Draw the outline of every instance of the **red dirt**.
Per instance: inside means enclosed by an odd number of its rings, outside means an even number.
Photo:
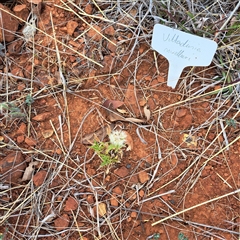
[[[211,158],[223,145],[223,137],[216,134],[220,131],[214,126],[207,128],[203,126],[195,130],[209,119],[216,117],[213,113],[218,107],[216,103],[211,103],[209,96],[180,103],[189,96],[172,89],[166,85],[168,62],[161,56],[157,56],[158,70],[156,66],[153,52],[145,41],[140,41],[131,55],[129,50],[133,47],[132,41],[121,43],[122,39],[131,39],[131,31],[119,32],[116,24],[107,27],[100,19],[90,30],[87,25],[73,14],[51,4],[45,4],[37,27],[52,35],[50,12],[52,13],[56,34],[60,41],[64,39],[66,45],[72,46],[71,50],[58,43],[65,75],[68,83],[64,92],[59,73],[54,41],[39,31],[35,35],[35,57],[32,63],[32,54],[25,50],[20,42],[21,54],[8,50],[8,57],[14,59],[8,71],[21,79],[9,82],[11,91],[18,91],[9,96],[9,102],[24,98],[32,85],[33,93],[39,92],[31,106],[29,119],[18,119],[10,123],[5,119],[1,120],[3,142],[6,146],[1,148],[0,165],[2,183],[10,183],[18,188],[13,189],[10,196],[4,195],[1,201],[2,205],[8,202],[19,204],[18,198],[28,184],[33,182],[34,196],[43,202],[41,208],[42,214],[38,219],[34,219],[26,208],[17,208],[14,214],[1,223],[0,232],[4,233],[4,239],[29,239],[34,232],[35,221],[39,221],[39,239],[81,239],[90,240],[99,233],[97,229],[91,230],[93,221],[96,227],[96,202],[106,204],[107,212],[100,217],[103,222],[109,217],[119,239],[144,240],[156,233],[160,233],[162,239],[176,239],[180,232],[189,239],[216,239],[214,235],[227,239],[234,239],[227,230],[237,232],[239,227],[239,197],[227,197],[194,209],[156,226],[150,225],[171,214],[228,193],[240,187],[239,175],[240,163],[240,141],[236,141],[230,148]],[[152,124],[158,128],[144,127],[145,123],[137,125],[129,122],[120,121],[120,125],[129,133],[133,141],[133,150],[124,152],[121,161],[113,165],[108,172],[100,167],[101,161],[87,145],[81,143],[83,136],[98,129],[109,120],[105,110],[101,106],[105,99],[112,99],[124,102],[125,117],[144,119],[144,107],[147,102],[151,111],[151,119],[145,124]],[[39,161],[32,178],[29,182],[21,182],[23,171],[32,159]],[[104,239],[114,239],[107,220],[100,228]],[[191,134],[191,128],[195,128],[193,135],[197,140],[197,146],[184,142],[183,133]],[[96,10],[94,6],[83,1],[82,9],[89,14]],[[233,140],[239,132],[228,126],[227,131],[229,141]],[[92,59],[104,67],[92,63],[77,54],[76,51]],[[34,70],[33,82],[21,80],[22,77],[31,79],[32,66]],[[53,218],[45,223],[40,222],[50,214],[54,214]],[[74,40],[78,35],[87,30],[85,37]],[[3,217],[8,212],[1,207],[0,213]],[[171,190],[176,192],[161,196],[156,196]],[[232,109],[227,116],[231,118],[235,113]],[[137,133],[138,125],[140,134],[145,141],[141,140]],[[162,156],[158,158],[158,143]],[[26,199],[32,193],[26,190]],[[140,59],[136,70],[136,57]],[[192,163],[193,165],[186,173],[184,172]],[[44,194],[44,199],[37,196]],[[201,85],[196,82],[196,88]],[[22,41],[17,37],[16,42]],[[205,151],[210,144],[213,145]],[[227,105],[218,110],[223,110]],[[229,223],[234,222],[235,226]]]

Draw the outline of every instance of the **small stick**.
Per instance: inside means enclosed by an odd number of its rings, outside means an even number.
[[[228,181],[223,178],[223,176],[222,178],[220,174],[216,173],[221,180],[227,185],[231,188],[233,187],[227,182]]]

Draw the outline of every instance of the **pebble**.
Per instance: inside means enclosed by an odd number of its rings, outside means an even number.
[[[33,176],[33,182],[36,187],[41,186],[45,180],[47,173],[46,171],[42,170],[38,172]]]
[[[51,115],[51,113],[49,112],[45,112],[40,114],[39,114],[32,118],[33,120],[41,122],[41,121],[45,121],[49,119]]]
[[[123,192],[122,191],[120,187],[118,186],[116,187],[112,190],[113,192],[114,193],[118,195],[122,195]]]
[[[78,23],[74,21],[70,20],[72,21],[68,21],[66,28],[67,28],[67,33],[71,36],[72,36],[74,32],[78,25]]]
[[[112,196],[110,200],[111,207],[112,206],[118,207],[118,201],[116,197],[116,194],[112,194]]]
[[[16,140],[18,144],[23,143],[25,139],[24,135],[20,135],[19,137],[18,135]]]
[[[101,201],[98,205],[98,213],[100,217],[104,216],[105,215],[107,211],[106,204],[102,202]],[[93,211],[94,211],[94,215],[97,216],[97,211],[96,206],[94,206]]]
[[[104,32],[106,35],[113,36],[115,35],[115,28],[114,30],[113,26],[108,26],[108,27],[104,29]]]
[[[133,211],[135,212],[131,212],[130,217],[132,218],[136,218],[137,216],[137,212]]]
[[[61,155],[63,153],[61,149],[59,148],[57,148],[55,152],[57,153],[55,154]]]
[[[127,198],[130,200],[135,200],[137,197],[136,191],[134,190],[129,190],[127,193]]]
[[[118,176],[122,178],[126,177],[129,173],[129,170],[124,166],[122,166],[122,167],[115,170],[114,169],[114,173]]]
[[[92,14],[93,8],[91,4],[87,4],[84,9],[84,11],[88,14]]]
[[[22,4],[20,5],[16,5],[13,9],[14,12],[16,16],[20,18],[21,19],[23,19],[18,21],[22,22],[27,21],[28,15],[29,15],[29,11],[27,6],[26,4]]]
[[[61,231],[67,228],[69,225],[70,220],[67,214],[63,214],[63,215],[56,219],[55,218],[54,225],[57,231]]]
[[[95,41],[100,41],[102,40],[102,36],[98,33],[103,31],[102,30],[98,25],[93,25],[92,27],[86,34],[88,37]],[[98,31],[97,33],[95,30],[95,29]]]
[[[141,189],[139,192],[139,196],[142,197],[144,197],[145,193],[144,190]]]
[[[21,152],[13,152],[11,153],[10,153],[4,158],[0,161],[0,174],[3,175],[3,180],[5,180],[12,183],[17,183],[18,181],[22,176],[26,167],[26,164],[24,160],[23,156]],[[5,174],[6,172],[6,176]]]
[[[94,198],[92,194],[89,195],[88,194],[86,199],[89,204],[93,204],[94,202]]]
[[[69,197],[66,201],[64,211],[71,211],[71,210],[73,211],[77,209],[78,207],[78,203],[76,199],[72,197]]]
[[[51,129],[46,129],[48,130],[44,130],[43,129],[42,134],[45,139],[49,138],[53,135],[54,131]]]
[[[139,172],[138,177],[141,184],[142,182],[142,184],[148,181],[149,179],[149,175],[146,171],[143,171]]]
[[[25,143],[29,146],[35,146],[37,143],[38,142],[34,139],[30,137],[26,137],[25,139]]]
[[[185,116],[187,113],[187,109],[183,108],[181,109],[176,110],[176,117],[180,118]]]

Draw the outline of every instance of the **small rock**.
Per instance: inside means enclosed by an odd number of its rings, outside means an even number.
[[[25,139],[24,135],[20,135],[19,137],[18,135],[16,140],[18,144],[23,143]]]
[[[115,40],[110,40],[113,42],[108,42],[108,49],[113,53],[115,53],[117,48],[117,41]],[[114,42],[115,44],[116,45],[113,44]]]
[[[25,135],[27,130],[27,128],[26,124],[22,122],[19,127],[16,133],[17,137],[19,135]]]
[[[148,181],[149,180],[149,176],[147,172],[143,171],[141,171],[141,173],[140,171],[138,175],[140,183],[142,183],[142,184]]]
[[[185,116],[187,114],[187,110],[185,107],[184,109],[180,109],[176,110],[176,117],[180,118]]]
[[[1,31],[0,32],[0,42],[4,41],[9,42],[13,41],[16,35],[15,34],[16,30],[17,31],[19,23],[17,19],[13,17],[14,15],[7,7],[1,4],[0,5],[0,9],[6,10],[4,11],[0,10],[1,17],[0,20]],[[11,13],[12,15],[8,14]],[[5,30],[2,30],[3,29]]]
[[[89,204],[93,204],[94,202],[94,198],[92,194],[89,195],[88,194],[86,199]]]
[[[109,182],[111,178],[109,174],[107,177],[106,175],[105,181],[108,182]]]
[[[158,75],[157,80],[159,83],[164,83],[165,82],[165,78],[163,76],[159,76]]]
[[[144,107],[147,103],[146,99],[144,98],[143,98],[139,100],[139,105],[142,107]]]
[[[59,148],[57,148],[55,152],[57,153],[55,154],[61,155],[62,154],[62,150]]]
[[[87,171],[86,171],[89,176],[94,176],[96,174],[96,170],[92,168],[88,168]]]
[[[107,212],[106,205],[106,204],[102,202],[100,203],[99,203],[98,207],[98,211],[100,216],[104,216],[106,213]]]
[[[146,47],[143,45],[141,45],[139,49],[139,53],[141,54],[146,51]]]
[[[26,4],[21,4],[23,5],[18,5],[14,6],[13,10],[16,14],[16,12],[20,12],[24,9],[27,8]]]
[[[170,155],[170,159],[171,165],[175,167],[176,166],[178,162],[178,158],[175,152]]]
[[[55,218],[54,225],[57,231],[61,231],[67,228],[69,225],[70,220],[67,214],[63,214],[62,216],[56,219]]]
[[[98,212],[99,216],[101,217],[105,215],[107,211],[106,206],[106,204],[102,202],[101,201],[98,205]],[[95,206],[94,205],[93,212],[94,210],[94,215],[97,216],[97,207]]]
[[[147,76],[143,78],[145,79],[143,80],[147,81],[151,81],[152,80],[152,76]]]
[[[74,21],[70,20],[72,21],[68,21],[66,28],[67,26],[67,33],[71,36],[72,36],[74,32],[78,25],[78,23]]]
[[[36,187],[41,186],[45,180],[47,173],[46,171],[42,170],[38,172],[33,176],[33,182]]]
[[[42,133],[43,137],[45,138],[49,138],[53,135],[54,131],[51,129],[47,130],[43,130]]]
[[[129,164],[126,164],[126,168],[129,169],[131,169],[131,164],[127,163]]]
[[[13,8],[14,14],[15,12],[15,15],[21,19],[23,19],[19,21],[21,22],[27,21],[27,18],[29,14],[29,11],[26,5],[27,4],[20,4],[22,5],[17,5]]]
[[[131,175],[129,179],[129,184],[131,184],[131,185],[139,183],[139,181],[137,175]]]
[[[126,177],[129,173],[129,170],[124,166],[122,166],[122,167],[115,170],[114,169],[114,173],[118,176],[122,178]]]
[[[111,207],[112,206],[118,207],[118,201],[116,195],[117,194],[113,194],[110,200]]]
[[[88,14],[92,14],[93,8],[91,4],[87,4],[84,9],[84,11]]]
[[[64,211],[71,211],[71,210],[73,211],[77,209],[78,207],[78,203],[76,199],[72,197],[69,197],[66,201],[66,202],[65,206]]]
[[[102,35],[99,34],[103,31],[102,30],[98,25],[94,25],[93,28],[92,28],[88,31],[86,35],[90,38],[95,41],[101,41],[102,39]],[[96,30],[98,31],[95,31]]]
[[[185,116],[184,117],[181,122],[179,121],[180,124],[183,129],[188,129],[192,124],[193,118],[191,114],[189,114]]]
[[[56,199],[56,201],[61,202],[63,200],[63,196],[58,196]]]
[[[56,176],[52,181],[50,187],[50,188],[61,187],[63,183],[60,177],[58,176]]]
[[[122,195],[122,192],[121,188],[117,186],[118,187],[116,187],[111,191],[114,193],[118,195]]]
[[[30,137],[26,137],[25,139],[25,143],[29,146],[35,146],[37,143],[37,141]]]
[[[134,190],[129,190],[127,193],[127,198],[130,200],[135,200],[137,197],[136,191]]]
[[[108,26],[108,27],[104,29],[104,32],[106,35],[113,36],[115,35],[115,28],[114,30],[113,26]]]
[[[144,197],[145,193],[144,190],[141,189],[139,192],[139,196],[142,197]]]
[[[26,167],[26,164],[24,160],[23,156],[21,152],[14,152],[7,155],[7,156],[0,161],[0,174],[3,175],[3,179],[9,182],[16,183],[18,182],[18,178],[19,180],[22,176]]]
[[[132,218],[136,218],[137,216],[137,212],[133,211],[135,212],[131,212],[130,217]]]
[[[40,114],[39,114],[32,118],[32,119],[36,121],[41,121],[39,122],[44,121],[45,121],[49,119],[51,115],[51,113],[49,112],[45,112]]]

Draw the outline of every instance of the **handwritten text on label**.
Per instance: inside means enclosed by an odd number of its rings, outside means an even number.
[[[157,51],[165,57],[166,57],[169,62],[169,68],[167,85],[175,89],[175,87],[183,69],[188,66],[207,66],[211,63],[213,56],[216,52],[217,46],[216,42],[205,38],[190,34],[168,27],[160,24],[156,24],[153,31],[152,48]]]

